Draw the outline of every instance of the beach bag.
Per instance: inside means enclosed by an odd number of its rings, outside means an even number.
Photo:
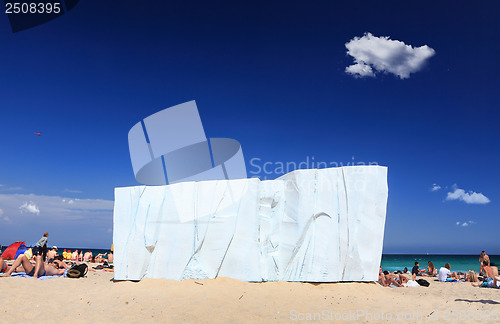
[[[429,282],[424,279],[418,279],[417,282],[420,286],[428,287],[430,284]]]
[[[67,275],[70,278],[78,278],[83,277],[87,274],[88,270],[88,266],[87,265],[82,263],[83,264],[73,266],[72,268],[68,270]]]

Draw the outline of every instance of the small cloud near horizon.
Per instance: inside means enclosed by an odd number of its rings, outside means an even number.
[[[458,188],[457,185],[453,185],[452,188],[453,192],[448,192],[447,195],[446,200],[460,200],[468,204],[486,204],[490,202],[490,201],[491,200],[481,193],[474,192],[470,190],[467,192],[463,189]]]
[[[389,36],[377,37],[368,32],[361,37],[355,37],[345,44],[348,51],[346,53],[354,58],[354,63],[346,68],[345,72],[355,77],[376,77],[375,72],[390,73],[402,79],[409,78],[411,73],[419,71],[424,65],[427,60],[435,54],[435,50],[426,45],[418,47],[413,47],[397,40],[391,40]]]

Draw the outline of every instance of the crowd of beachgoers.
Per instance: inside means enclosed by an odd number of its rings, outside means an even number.
[[[35,278],[46,276],[62,276],[67,275],[71,277],[81,277],[84,270],[96,271],[94,270],[113,271],[113,250],[106,253],[101,253],[94,256],[91,251],[83,251],[64,249],[61,255],[57,246],[47,247],[49,232],[45,232],[40,240],[33,246],[28,248],[19,243],[19,252],[15,251],[6,256],[5,255],[6,250],[0,257],[0,277],[11,277],[14,273],[18,273]],[[86,263],[98,263],[95,267],[89,269]]]
[[[492,262],[486,252],[482,251],[479,257],[479,271],[477,274],[473,269],[465,273],[459,272],[452,272],[450,263],[446,263],[438,270],[435,266],[432,261],[428,261],[428,265],[424,269],[420,269],[419,261],[415,261],[411,273],[406,266],[403,271],[395,271],[392,273],[385,271],[380,266],[379,273],[379,282],[382,286],[389,287],[401,287],[422,286],[428,286],[429,282],[423,278],[417,279],[417,277],[436,277],[439,282],[470,282],[473,286],[477,287],[500,288],[500,278],[497,266]]]

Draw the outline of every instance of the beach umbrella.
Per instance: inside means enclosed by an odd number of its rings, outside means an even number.
[[[21,254],[25,254],[23,253],[27,250],[26,245],[24,241],[17,241],[9,246],[2,254],[1,257],[7,260],[15,259]]]

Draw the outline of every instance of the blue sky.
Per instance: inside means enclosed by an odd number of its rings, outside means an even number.
[[[254,164],[299,162],[311,159],[339,164],[373,162],[389,167],[389,196],[384,247],[384,253],[480,253],[500,254],[498,235],[499,173],[495,164],[500,160],[498,145],[500,49],[497,16],[500,6],[497,1],[420,1],[416,3],[353,1],[298,1],[233,2],[167,1],[130,2],[82,1],[70,12],[44,25],[12,34],[6,15],[0,16],[1,59],[2,63],[0,109],[2,114],[0,166],[0,243],[6,245],[19,239],[33,245],[46,230],[50,232],[49,245],[104,248],[111,244],[113,193],[115,187],[136,185],[129,157],[127,133],[136,122],[164,108],[196,99],[207,137],[232,137],[241,143],[249,174],[274,178],[277,174],[256,174]],[[442,188],[432,192],[434,183]]]

